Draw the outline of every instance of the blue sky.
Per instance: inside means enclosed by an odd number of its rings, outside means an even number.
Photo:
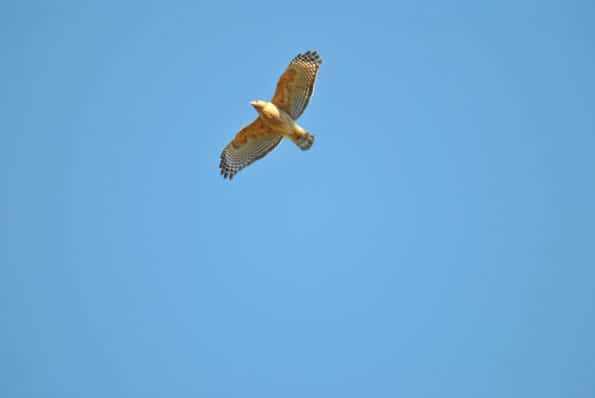
[[[2,177],[0,299],[0,396],[15,397],[588,397],[595,396],[595,160],[595,55],[594,6],[588,1],[478,1],[324,2],[43,2],[25,1],[2,4],[0,15],[2,62],[0,173]],[[248,101],[271,98],[278,77],[294,55],[317,49],[324,59],[315,94],[299,122],[318,137],[313,149],[303,153],[288,141],[228,182],[218,174],[218,155],[236,132],[256,116]]]

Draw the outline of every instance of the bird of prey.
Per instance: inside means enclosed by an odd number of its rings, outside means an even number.
[[[277,84],[275,93],[270,102],[259,100],[249,102],[258,113],[258,117],[250,124],[242,128],[222,152],[220,158],[220,164],[221,174],[226,178],[232,179],[240,170],[266,155],[278,145],[284,137],[290,138],[301,150],[308,150],[314,142],[315,136],[295,123],[305,109],[313,93],[314,86],[319,68],[323,61],[316,51],[308,51],[295,57],[281,76]]]

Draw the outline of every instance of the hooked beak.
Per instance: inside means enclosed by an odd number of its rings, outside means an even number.
[[[250,104],[255,108],[257,108],[257,102],[255,101],[250,101]]]

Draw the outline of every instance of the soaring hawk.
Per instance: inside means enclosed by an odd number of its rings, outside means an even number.
[[[295,123],[305,109],[312,95],[316,78],[319,68],[323,61],[316,52],[308,51],[295,57],[281,76],[278,82],[274,96],[270,102],[259,100],[249,102],[259,114],[255,121],[241,129],[223,151],[220,157],[220,164],[221,174],[226,178],[232,179],[237,172],[266,155],[280,143],[284,136],[294,142],[301,150],[308,150],[314,142],[315,136]]]

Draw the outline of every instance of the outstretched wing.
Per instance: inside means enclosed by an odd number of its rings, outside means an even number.
[[[259,117],[255,121],[241,129],[230,143],[225,148],[221,154],[221,159],[220,164],[221,174],[226,178],[232,179],[237,172],[259,159],[263,157],[278,145],[282,138],[282,136],[271,131]]]
[[[323,61],[319,55],[315,52],[308,51],[306,53],[297,55],[291,62],[278,81],[275,93],[271,101],[275,105],[289,114],[295,120],[299,118],[305,109],[313,92],[316,78],[319,68]]]

